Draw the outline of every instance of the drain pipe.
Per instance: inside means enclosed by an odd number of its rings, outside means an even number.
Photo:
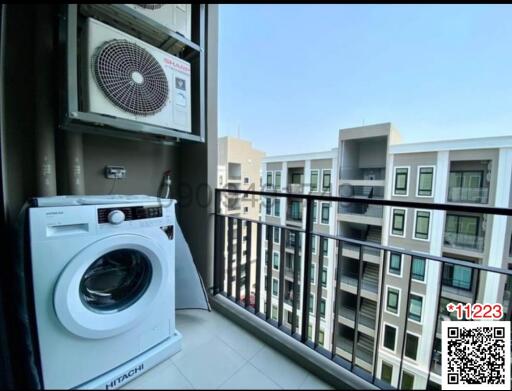
[[[34,42],[36,43],[35,58],[36,68],[38,73],[35,78],[35,89],[36,157],[37,196],[52,196],[56,194],[55,141],[54,134],[55,124],[53,101],[51,95],[55,88],[54,81],[54,75],[53,58],[55,53],[53,43],[54,39],[51,8],[47,5],[37,5],[36,10],[35,37]]]
[[[67,131],[65,137],[65,141],[67,153],[67,170],[69,189],[69,194],[74,195],[84,195],[85,193],[84,173],[83,166],[83,138],[82,133]]]

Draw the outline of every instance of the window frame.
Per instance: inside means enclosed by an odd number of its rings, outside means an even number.
[[[267,190],[272,189],[274,185],[273,172],[274,171],[267,170],[266,173],[266,180],[265,187]],[[268,182],[269,176],[270,173],[271,180],[270,183]]]
[[[311,240],[312,254],[315,255],[317,254],[317,243],[318,237],[316,235],[312,235]]]
[[[322,181],[321,188],[321,192],[324,193],[331,192],[332,190],[332,169],[330,168],[326,169],[322,169],[321,172],[321,183]],[[325,173],[328,172],[329,174],[329,189],[327,190],[325,190],[325,183],[324,185]]]
[[[274,244],[275,244],[279,245],[280,243],[281,237],[280,232],[281,234],[281,230],[279,227],[273,226],[273,237],[272,239]],[[277,237],[277,242],[276,240]],[[277,236],[276,234],[277,232]]]
[[[279,279],[272,277],[272,296],[277,297],[279,296]],[[275,281],[277,284],[277,291],[275,294],[274,291]]]
[[[406,331],[405,341],[404,354],[404,358],[406,358],[412,362],[416,363],[418,360],[419,353],[420,349],[420,341],[421,335],[414,333],[415,332]],[[408,338],[409,335],[413,337],[417,338],[417,343],[416,347],[415,358],[406,355]]]
[[[282,171],[280,170],[275,170],[273,173],[273,181],[272,188],[277,191],[281,191],[282,189]],[[279,173],[279,188],[275,187],[277,186],[277,177]]]
[[[320,202],[320,219],[319,224],[325,225],[329,225],[330,223],[330,209],[331,207],[330,202]],[[323,215],[324,205],[327,205],[327,209],[329,213],[328,216],[327,222],[325,224],[323,221]]]
[[[394,366],[391,364],[383,360],[381,362],[380,379],[383,381],[388,383],[388,384],[392,384],[393,378]],[[383,367],[384,365],[390,368],[391,369],[389,382],[387,380],[383,379],[383,374],[382,376],[383,371]]]
[[[387,274],[393,276],[401,278],[402,276],[403,266],[402,268],[403,262],[403,254],[398,252],[390,251],[389,253],[389,257]],[[399,273],[392,272],[391,265],[392,255],[395,254],[396,254],[400,256],[400,268]]]
[[[273,207],[272,206],[272,198],[270,197],[265,197],[266,201],[265,202],[265,215],[268,216],[272,216]],[[269,212],[270,209],[270,214]]]
[[[277,198],[274,199],[274,204],[272,209],[273,211],[273,216],[276,217],[280,217],[281,207],[281,199]],[[279,206],[277,209],[276,206]],[[276,212],[277,210],[277,214]]]
[[[273,250],[272,255],[272,270],[280,271],[279,270],[280,266],[280,252],[275,250]],[[275,262],[276,256],[277,254],[277,261],[278,259],[277,267],[275,267]]]
[[[393,286],[388,284],[387,286],[386,284],[386,291],[385,302],[384,311],[387,313],[396,317],[400,317],[401,294],[402,293],[400,288]],[[389,291],[390,289],[396,291],[397,291],[398,295],[397,302],[397,306],[396,313],[389,311],[388,308]]]
[[[429,258],[425,257],[414,256],[412,257],[411,258],[411,264],[412,262],[411,269],[411,280],[415,281],[416,282],[426,284],[427,268],[427,259]],[[419,258],[423,259],[424,264],[423,273],[423,278],[422,280],[415,278],[413,273],[414,261],[416,259],[421,259]]]
[[[320,170],[318,169],[313,169],[311,170],[310,171],[310,191],[313,192],[318,192],[319,190],[320,185],[319,181],[320,177]],[[317,181],[315,188],[312,187],[312,177],[314,173],[316,174],[317,178],[316,183]]]
[[[392,195],[398,197],[408,197],[409,193],[410,172],[411,171],[410,166],[395,166],[393,170],[393,180],[392,185],[393,183],[392,191]],[[396,188],[397,170],[399,169],[406,169],[407,171],[406,181],[405,186],[405,194],[397,194],[396,192]]]
[[[406,237],[407,219],[407,208],[393,207],[391,209],[390,234],[389,232],[390,236],[404,238]],[[393,233],[394,227],[394,219],[395,211],[397,211],[398,210],[402,210],[404,211],[403,220],[403,234],[401,235]]]
[[[401,382],[402,384],[399,385],[399,389],[404,390],[409,390],[403,387],[403,382],[405,378],[405,375],[412,377],[412,385],[410,389],[413,390],[414,390],[414,385],[416,377],[411,373],[405,370],[402,370],[402,375]]]
[[[315,310],[316,305],[315,294],[314,292],[310,292],[310,296],[308,305],[309,307],[309,315],[315,316]]]
[[[413,234],[413,239],[415,240],[426,241],[426,242],[430,241],[431,233],[431,229],[432,211],[427,209],[415,209],[414,212],[414,220],[413,225],[414,229]],[[421,238],[417,237],[418,232],[417,231],[417,227],[418,213],[428,213],[429,217],[428,216],[428,221],[427,238]]]
[[[407,320],[413,322],[417,324],[422,324],[422,322],[424,318],[424,312],[425,296],[421,294],[417,293],[410,293],[409,304],[409,308],[407,308]],[[414,319],[410,317],[410,309],[412,305],[413,300],[413,296],[420,297],[421,299],[421,304],[420,319],[418,320]]]
[[[398,327],[386,322],[383,322],[382,329],[382,337],[381,348],[388,352],[395,353],[396,353],[398,334]],[[393,349],[391,349],[385,345],[386,335],[386,326],[395,330],[394,343]]]
[[[419,165],[417,168],[417,180],[416,193],[416,197],[421,198],[432,198],[434,197],[435,187],[435,169],[436,169],[435,165]],[[432,168],[432,177],[431,190],[431,194],[429,195],[420,195],[420,181],[421,169],[424,168]]]
[[[316,277],[316,272],[317,268],[316,267],[316,263],[311,263],[310,276],[310,283],[316,285],[317,278]]]

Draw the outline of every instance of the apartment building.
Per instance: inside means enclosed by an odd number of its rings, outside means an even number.
[[[399,388],[425,388],[432,367],[428,388],[441,388],[441,321],[453,319],[454,314],[446,312],[446,304],[450,302],[503,303],[507,309],[510,298],[510,282],[492,273],[477,273],[466,267],[447,265],[442,269],[438,262],[428,262],[428,254],[503,268],[510,268],[511,254],[511,219],[503,216],[469,213],[385,207],[383,243],[393,247],[424,253],[425,257],[413,258],[390,253],[385,273],[384,302],[378,369],[381,378],[398,387],[401,351],[405,340],[404,358]],[[392,200],[502,207],[511,207],[512,149],[512,137],[492,137],[486,138],[394,145],[389,148],[389,163],[393,171],[384,195]],[[440,317],[433,311],[437,307],[439,279],[441,278]],[[408,301],[406,296],[409,279],[411,286]],[[434,359],[431,364],[432,343],[434,343]]]
[[[218,187],[243,190],[261,190],[260,179],[261,163],[265,153],[254,148],[250,141],[227,136],[218,139],[218,169],[217,173]],[[231,250],[232,254],[232,265],[233,275],[236,275],[236,260],[238,256],[237,236],[238,224],[237,216],[256,220],[259,218],[260,202],[259,197],[247,195],[224,193],[221,199],[220,212],[233,218],[231,249],[226,248],[226,258]],[[245,244],[248,225],[240,223],[240,228],[242,232],[243,243],[241,245],[240,252],[242,268],[241,272],[244,276],[247,250]],[[252,240],[251,247],[251,275],[255,276],[256,242]],[[242,276],[241,289],[244,293],[245,282]],[[235,290],[235,280],[233,276],[231,289]],[[225,228],[227,238],[229,234],[229,223]],[[250,289],[254,292],[254,285]],[[245,296],[242,292],[241,297]]]
[[[337,290],[338,320],[335,339],[337,355],[351,361],[355,342],[356,347],[355,365],[372,372],[376,340],[376,325],[380,294],[379,282],[381,278],[382,251],[371,247],[362,247],[345,242],[342,248],[340,268],[340,283]],[[390,144],[399,142],[401,136],[391,123],[378,124],[344,129],[339,131],[337,176],[338,180],[338,195],[344,197],[378,199],[383,199],[390,184],[389,151]],[[384,211],[382,206],[367,204],[344,202],[339,202],[337,206],[336,225],[337,234],[343,237],[372,243],[383,244]],[[360,301],[356,300],[358,289],[360,290]],[[362,283],[358,286],[360,274]],[[359,327],[354,327],[357,322]]]
[[[306,225],[305,202],[300,198],[267,197],[262,203],[261,221],[274,226],[265,226],[265,241],[262,245],[265,254],[272,257],[271,317],[277,321],[280,269],[284,264],[284,303],[283,324],[291,328],[293,314],[294,280],[300,292],[297,307],[297,324],[301,324],[301,310],[303,303],[302,288],[298,284],[304,268],[305,235],[301,232],[294,232],[293,228],[304,230]],[[337,164],[337,148],[323,152],[267,157],[262,160],[263,189],[267,191],[283,192],[294,194],[334,195],[337,184],[335,173]],[[331,335],[333,310],[332,287],[334,272],[334,242],[329,240],[321,241],[317,235],[312,238],[312,254],[310,295],[309,304],[310,312],[308,333],[311,340],[316,334],[316,328],[318,323],[318,345],[329,348],[331,341],[326,336]],[[313,207],[313,232],[335,234],[335,208],[328,202],[318,204],[315,200]],[[285,261],[281,262],[281,241],[284,241]],[[299,258],[297,263],[293,256],[297,245]],[[286,231],[285,238],[281,235],[282,227],[292,228]],[[294,267],[300,261],[300,270],[294,275]],[[262,292],[261,303],[266,303],[266,294]],[[317,306],[319,306],[320,320],[316,321]],[[264,265],[263,277],[265,281],[268,272]],[[319,291],[321,296],[318,301]]]

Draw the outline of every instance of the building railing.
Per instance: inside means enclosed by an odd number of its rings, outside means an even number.
[[[475,250],[481,252],[484,248],[484,236],[471,235],[458,233],[448,232],[444,232],[444,245],[448,247],[463,249],[468,250]]]
[[[415,389],[425,389],[432,380],[441,385],[439,374],[439,353],[435,349],[435,338],[440,332],[441,299],[443,287],[445,264],[470,268],[477,283],[482,278],[496,276],[500,279],[508,279],[507,286],[512,286],[512,271],[462,260],[422,253],[344,237],[313,231],[313,201],[369,203],[385,206],[493,214],[512,216],[512,209],[450,204],[424,203],[377,199],[363,200],[344,197],[221,189],[216,189],[214,286],[213,293],[225,296],[251,313],[311,348],[318,353],[380,388],[398,387],[401,383],[407,332],[411,321],[407,311],[400,311],[396,326],[402,331],[396,337],[396,358],[399,363],[398,380],[390,384],[379,378],[381,354],[384,339],[383,330],[383,314],[386,301],[383,289],[386,285],[387,270],[391,252],[402,254],[402,277],[404,281],[400,300],[407,310],[411,308],[411,293],[415,292],[412,281],[412,257],[425,258],[427,271],[438,270],[436,281],[428,281],[426,285],[437,290],[432,310],[435,315],[432,335],[425,334],[421,337],[428,339],[430,348],[429,362],[423,364],[429,369],[427,378],[415,383]],[[249,194],[270,197],[299,198],[305,201],[306,228],[275,224],[220,213],[221,196],[224,192]],[[343,312],[341,297],[344,272],[343,267],[343,250],[345,246],[359,247],[359,259],[355,281],[355,305],[348,315],[353,318],[353,329],[338,321]],[[364,305],[370,298],[361,294],[365,286],[364,260],[365,248],[371,248],[382,254],[377,282],[377,299],[369,307]],[[296,238],[293,256],[292,297],[289,296],[290,286],[285,286],[286,241],[281,239],[278,246],[272,239],[276,227],[280,231],[279,238],[286,238],[286,232],[295,232]],[[324,265],[335,265],[331,288],[336,292],[330,311],[326,310],[324,289],[320,283]],[[243,266],[241,239],[233,245],[233,236],[241,237],[243,225],[247,234],[245,261]],[[324,241],[335,244],[329,261],[321,250]],[[374,338],[363,334],[369,326],[368,318],[374,319]],[[512,305],[511,301],[503,303],[507,320],[511,319]],[[312,236],[319,236],[315,258],[312,251]],[[279,266],[277,271],[273,266],[273,252],[279,252]],[[284,312],[285,299],[292,308],[291,314]],[[330,324],[329,335],[326,327],[320,339],[321,325]],[[306,247],[299,254],[299,244],[303,239]],[[252,241],[256,241],[256,254],[251,254]],[[368,308],[375,308],[375,313],[367,314]],[[478,290],[477,286],[472,301],[476,301]],[[313,269],[315,274],[313,279],[317,284],[311,284]],[[231,283],[227,275],[236,277]],[[251,269],[251,259],[256,264]],[[253,301],[241,299],[254,297]],[[319,316],[323,309],[325,316]]]
[[[448,187],[448,202],[473,203],[477,203],[486,204],[488,201],[489,188],[454,187]]]

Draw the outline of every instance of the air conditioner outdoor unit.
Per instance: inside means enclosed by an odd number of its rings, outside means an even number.
[[[86,25],[85,81],[83,102],[85,111],[140,122],[142,131],[152,133],[147,124],[191,133],[190,64],[125,33],[113,28],[94,19],[88,17]]]
[[[191,37],[191,4],[127,4],[125,5],[146,16],[169,29],[181,34],[189,40]]]

